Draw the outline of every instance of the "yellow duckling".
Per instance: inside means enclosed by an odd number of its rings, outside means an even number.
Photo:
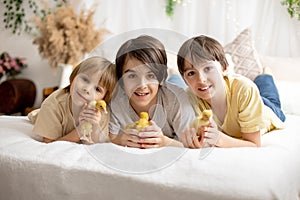
[[[103,100],[96,100],[98,101],[94,100],[90,102],[89,105],[94,107],[99,111],[101,111],[101,109],[106,113],[107,113],[106,106],[107,108],[106,102]]]
[[[139,131],[146,127],[150,125],[149,118],[149,116],[147,112],[141,112],[140,115],[140,119],[132,124],[126,126],[126,128],[133,129],[137,129]]]
[[[85,122],[81,124],[80,129],[82,135],[80,139],[81,140],[83,140],[89,143],[94,143],[91,137],[92,129],[93,127],[91,123],[89,122]],[[94,107],[95,108],[99,111],[103,110],[105,114],[106,113],[107,113],[106,105],[107,106],[105,101],[103,100],[94,100],[90,102],[89,102],[88,106]]]
[[[209,119],[213,116],[212,110],[204,110],[201,115],[201,116],[198,117],[191,122],[190,127],[191,128],[195,128],[197,132],[197,135],[200,136],[201,136],[201,133],[199,129],[203,126],[208,126],[210,123]]]

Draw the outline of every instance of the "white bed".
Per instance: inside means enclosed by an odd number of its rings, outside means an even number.
[[[159,149],[145,150],[125,148],[108,143],[88,146],[66,142],[57,142],[46,144],[38,141],[37,137],[32,134],[32,126],[26,117],[8,116],[0,116],[0,199],[7,200],[22,199],[26,200],[55,199],[131,199],[202,199],[207,200],[214,199],[258,199],[267,200],[271,199],[290,200],[299,199],[300,189],[300,113],[299,108],[300,96],[299,91],[300,83],[283,80],[278,82],[278,86],[281,96],[283,107],[287,115],[286,128],[282,130],[277,130],[262,136],[262,148],[233,148],[229,149],[217,148],[209,148],[197,150],[169,147]]]
[[[50,144],[45,144],[37,141],[30,137],[32,126],[25,117],[0,116],[0,199],[29,199],[33,200],[46,199],[156,199],[269,199],[291,200],[297,199],[300,192],[300,134],[298,128],[300,121],[300,116],[288,115],[286,123],[287,129],[275,131],[263,136],[263,148],[242,148],[222,149],[218,148],[201,150],[184,150],[170,147],[157,151],[121,148],[109,143],[88,146],[64,142],[57,142]],[[154,159],[153,154],[165,160]]]

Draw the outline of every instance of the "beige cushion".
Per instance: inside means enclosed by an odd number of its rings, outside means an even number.
[[[257,75],[261,74],[263,70],[262,71],[263,68],[256,50],[254,47],[250,29],[246,29],[240,33],[232,42],[228,44],[224,47],[225,53],[226,53],[230,54],[235,67],[234,66],[234,71],[239,74],[241,74],[253,80],[255,79]]]

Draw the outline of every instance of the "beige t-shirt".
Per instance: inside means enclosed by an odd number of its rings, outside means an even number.
[[[223,124],[222,124],[218,118],[214,115],[214,119],[218,126],[220,130],[228,135],[238,138],[242,138],[242,133],[250,133],[255,132],[260,130],[262,134],[270,131],[274,129],[280,129],[284,127],[283,123],[275,114],[270,108],[263,104],[259,91],[256,85],[250,80],[242,76],[238,75],[233,75],[229,77],[224,77],[226,85],[225,87],[227,99],[227,109]],[[196,97],[192,92],[193,91],[187,90],[195,111],[198,116],[204,109],[210,109],[210,105],[205,101]]]
[[[70,107],[71,107],[71,101],[70,92],[65,92],[62,88],[52,93],[49,97],[45,99],[40,108],[38,112],[34,113],[30,113],[28,117],[34,124],[33,132],[38,135],[53,140],[58,138],[64,136],[72,131],[75,127],[75,122],[72,115]],[[99,140],[102,142],[108,141],[108,127],[109,117],[107,113],[106,115],[102,115],[102,119],[100,123],[101,128],[101,132]]]

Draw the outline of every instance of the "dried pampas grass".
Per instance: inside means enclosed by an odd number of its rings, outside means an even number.
[[[103,36],[109,32],[105,29],[96,30],[93,21],[94,11],[88,11],[83,10],[78,14],[76,13],[71,5],[64,5],[47,14],[44,18],[35,18],[31,21],[36,24],[39,35],[34,39],[33,43],[38,45],[40,54],[44,58],[48,59],[52,68],[56,69],[58,63],[70,64],[75,65],[80,61],[85,54],[90,52],[99,44]]]

